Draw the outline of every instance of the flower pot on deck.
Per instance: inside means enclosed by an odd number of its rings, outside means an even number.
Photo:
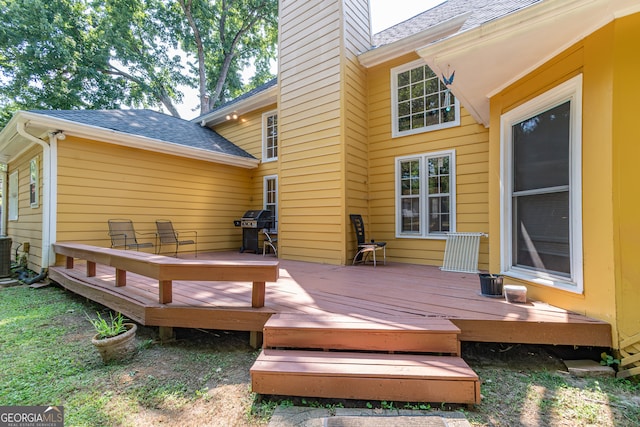
[[[136,345],[135,336],[137,329],[137,325],[133,323],[125,323],[126,332],[109,338],[99,338],[99,334],[96,334],[92,339],[92,343],[97,349],[105,363],[116,360],[124,360],[129,358],[136,352]]]
[[[503,277],[499,275],[495,275],[483,273],[479,274],[481,289],[481,294],[488,296],[502,296],[503,292]]]

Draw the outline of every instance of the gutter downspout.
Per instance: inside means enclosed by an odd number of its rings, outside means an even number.
[[[63,139],[65,135],[59,135],[59,132],[50,133],[48,143],[34,136],[26,131],[26,126],[27,122],[19,120],[16,126],[17,133],[26,139],[36,144],[40,145],[43,149],[43,157],[42,166],[43,170],[42,179],[43,206],[42,207],[42,233],[41,274],[29,281],[33,283],[46,277],[46,273],[51,261],[55,261],[55,256],[52,252],[52,240],[55,240],[55,231],[56,233],[55,218],[56,212],[52,203],[55,201],[55,196],[52,196],[52,189],[55,188],[54,182],[56,165],[53,160],[57,154],[57,138]]]

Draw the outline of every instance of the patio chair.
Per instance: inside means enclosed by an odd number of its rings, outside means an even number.
[[[353,264],[360,263],[365,263],[370,254],[372,255],[374,267],[377,265],[376,255],[376,251],[383,250],[383,262],[386,266],[386,242],[377,242],[372,239],[368,242],[365,241],[365,229],[363,220],[361,215],[357,214],[350,214],[350,218],[354,228],[357,240],[357,252],[353,259]]]
[[[173,245],[175,249],[173,256],[177,257],[179,247],[183,245],[195,245],[195,257],[197,257],[197,231],[183,231],[179,232],[175,230],[170,220],[156,220],[157,236],[159,240],[158,254],[161,253],[162,245]],[[180,234],[194,234],[194,239],[180,239]]]
[[[121,247],[125,249],[134,249],[138,250],[141,248],[150,248],[154,247],[154,244],[150,242],[139,243],[137,239],[137,235],[151,235],[155,236],[155,233],[137,233],[134,229],[132,220],[127,219],[113,219],[108,220],[109,234],[111,241],[111,248],[116,248]]]
[[[277,257],[277,238],[271,236],[266,228],[261,231],[264,235],[263,248],[263,256],[265,256],[267,252],[268,251],[272,250],[275,256]]]

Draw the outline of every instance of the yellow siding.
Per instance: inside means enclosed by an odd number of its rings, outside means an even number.
[[[345,1],[343,5],[345,18],[343,34],[344,42],[343,54],[344,60],[342,73],[343,87],[343,100],[342,104],[343,132],[345,136],[345,146],[343,163],[345,192],[343,225],[346,229],[346,261],[351,260],[357,249],[355,233],[349,219],[349,214],[357,213],[363,215],[366,230],[370,231],[375,218],[369,208],[369,199],[368,194],[369,188],[368,139],[367,72],[359,63],[357,59],[358,54],[367,50],[372,45],[371,40],[368,13],[368,1]]]
[[[171,219],[176,230],[196,230],[198,234],[198,249],[204,251],[217,251],[238,250],[241,245],[241,229],[234,227],[232,222],[251,206],[250,181],[250,170],[157,154],[125,147],[68,137],[59,143],[58,176],[58,199],[57,210],[58,218],[57,241],[72,241],[109,247],[107,219],[126,218],[133,220],[137,232],[146,233],[155,232],[155,219]]]
[[[640,333],[640,221],[638,215],[640,211],[640,198],[638,188],[640,180],[640,170],[638,163],[640,152],[637,135],[638,121],[637,106],[640,93],[640,83],[638,79],[640,72],[640,59],[637,53],[637,42],[640,38],[640,13],[615,21],[614,32],[614,48],[612,54],[615,67],[613,74],[614,97],[611,103],[613,124],[613,164],[614,246],[616,257],[616,291],[618,326],[618,336],[621,341]],[[640,344],[636,339],[635,351],[627,350],[632,353],[640,352]],[[595,56],[594,60],[603,58]]]
[[[612,323],[615,348],[618,344],[616,336],[626,337],[640,333],[640,280],[640,268],[638,263],[640,231],[637,215],[640,205],[637,189],[640,173],[636,160],[640,153],[635,139],[637,116],[635,112],[640,87],[637,77],[640,67],[633,42],[640,37],[640,14],[614,21],[565,51],[491,100],[491,128],[496,129],[491,136],[490,170],[499,171],[499,122],[501,114],[579,74],[583,74],[582,171],[583,256],[584,292],[580,295],[526,282],[531,297]],[[498,207],[489,211],[492,221],[491,245],[499,248],[500,221]],[[499,173],[492,173],[490,177],[491,192],[490,206],[499,206]],[[497,268],[500,261],[499,251],[493,250],[490,263]]]
[[[34,146],[8,165],[7,177],[18,169],[19,194],[18,203],[18,221],[7,221],[7,236],[12,238],[11,258],[15,260],[15,251],[20,244],[29,243],[30,247],[27,259],[29,270],[40,272],[42,261],[42,205],[43,197],[42,178],[43,152],[41,147]],[[30,161],[38,155],[39,179],[39,202],[37,208],[32,208],[30,204],[29,190],[30,180]],[[22,255],[24,246],[19,246],[18,256]]]
[[[215,131],[252,155],[258,159],[262,159],[262,117],[264,113],[275,111],[278,107],[274,104],[267,107],[241,115],[237,120],[232,120],[219,125],[215,127]],[[261,163],[258,168],[248,171],[250,179],[250,204],[246,209],[262,209],[264,205],[263,184],[263,179],[265,176],[278,175],[279,161],[269,161],[271,162]],[[237,212],[238,217],[245,212]]]
[[[375,239],[388,242],[387,257],[393,261],[429,265],[442,265],[445,240],[396,238],[395,233],[396,210],[395,193],[395,157],[454,149],[456,153],[456,165],[457,231],[472,232],[489,232],[488,194],[489,170],[488,163],[489,131],[474,121],[465,109],[461,107],[461,126],[402,137],[391,138],[391,68],[413,61],[419,57],[413,54],[370,69],[368,82],[369,96],[369,203],[372,218],[370,230]],[[489,254],[487,238],[481,240],[479,269],[488,269]]]
[[[356,54],[369,46],[368,33],[368,5],[366,1],[339,0],[320,2],[285,1],[280,1],[279,116],[280,148],[279,162],[280,218],[279,235],[280,255],[286,258],[317,262],[339,264],[345,262],[347,246],[353,247],[353,243],[347,243],[348,224],[345,220],[348,200],[355,200],[354,205],[358,210],[364,205],[366,189],[366,89],[365,72],[357,63]],[[365,35],[354,38],[363,28],[367,29]]]

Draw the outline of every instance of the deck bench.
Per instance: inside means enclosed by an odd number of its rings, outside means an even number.
[[[71,270],[74,266],[74,258],[86,260],[87,277],[94,277],[96,273],[96,263],[116,268],[116,287],[126,286],[126,273],[131,272],[159,280],[159,303],[164,304],[172,303],[172,284],[173,280],[198,281],[244,281],[253,283],[251,306],[255,308],[264,307],[265,297],[265,283],[278,281],[279,274],[278,262],[272,260],[250,261],[227,261],[182,259],[142,252],[106,248],[71,242],[58,242],[53,244],[54,251],[58,254],[66,257],[66,268]]]

